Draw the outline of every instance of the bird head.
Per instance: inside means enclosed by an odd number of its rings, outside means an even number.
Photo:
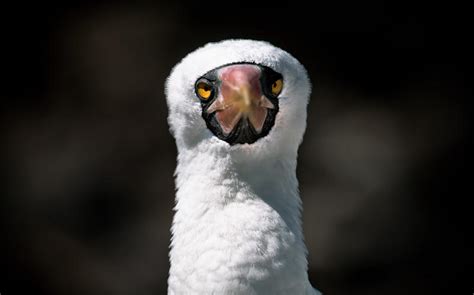
[[[245,40],[227,40],[215,43],[210,43],[190,53],[174,67],[166,83],[166,93],[169,110],[168,120],[171,131],[177,142],[178,149],[209,151],[245,152],[249,154],[274,154],[275,152],[296,151],[302,139],[306,124],[306,110],[311,86],[305,69],[295,58],[285,51],[263,41]]]

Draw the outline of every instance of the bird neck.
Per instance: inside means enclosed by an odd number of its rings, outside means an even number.
[[[300,218],[301,206],[296,175],[296,155],[283,157],[265,158],[242,157],[240,152],[209,151],[200,153],[190,152],[179,152],[176,174],[177,191],[175,213],[172,230],[172,239],[170,257],[171,265],[169,283],[170,291],[177,293],[196,291],[209,293],[211,289],[217,292],[272,293],[283,292],[305,294],[311,289],[307,276],[306,248],[304,244]]]
[[[222,208],[226,206],[251,200],[264,202],[279,212],[293,209],[292,217],[300,218],[300,210],[301,202],[298,191],[298,182],[296,176],[296,154],[282,154],[271,156],[263,156],[255,155],[248,151],[215,149],[202,152],[188,151],[180,151],[178,158],[178,165],[176,170],[177,204],[190,204],[204,208]],[[283,214],[284,218],[289,214]]]

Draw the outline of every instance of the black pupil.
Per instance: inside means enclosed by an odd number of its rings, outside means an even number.
[[[201,83],[200,88],[201,88],[206,91],[209,91],[210,90],[210,86],[205,83]]]

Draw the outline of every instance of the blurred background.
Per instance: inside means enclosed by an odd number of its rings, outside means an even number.
[[[310,281],[326,294],[473,294],[472,183],[470,174],[472,166],[471,83],[467,77],[472,68],[468,9],[451,3],[395,5],[384,2],[361,3],[315,2],[202,1],[190,2],[112,1],[107,0],[5,5],[2,9],[2,56],[0,186],[0,294],[120,294],[145,295],[166,293],[169,243],[174,200],[175,143],[168,131],[163,84],[171,69],[184,55],[205,43],[230,38],[264,39],[294,54],[306,67],[313,83],[307,131],[300,150],[298,172],[304,206],[303,223],[309,254]]]

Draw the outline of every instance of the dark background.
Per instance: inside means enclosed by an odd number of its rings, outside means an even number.
[[[0,294],[165,294],[168,265],[167,257],[174,199],[173,176],[176,150],[166,122],[167,111],[162,86],[171,69],[184,55],[207,42],[230,38],[264,39],[292,53],[305,65],[313,83],[307,132],[300,150],[298,173],[304,206],[304,230],[309,253],[309,272],[312,283],[326,294],[473,294],[472,183],[470,172],[472,166],[471,87],[471,47],[470,10],[455,3],[391,4],[379,1],[371,3],[315,2],[206,1],[161,3],[142,1],[71,1],[61,4],[44,2],[1,5],[2,55],[0,186]]]

